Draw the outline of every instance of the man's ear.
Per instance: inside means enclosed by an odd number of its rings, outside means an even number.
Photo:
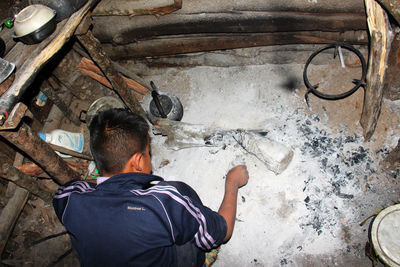
[[[140,162],[143,155],[142,153],[138,152],[137,152],[129,159],[125,166],[123,170],[123,173],[136,172],[141,172],[142,170]]]

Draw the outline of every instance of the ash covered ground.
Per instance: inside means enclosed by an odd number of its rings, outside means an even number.
[[[389,172],[381,170],[380,163],[397,143],[399,137],[398,122],[392,118],[388,122],[384,121],[389,112],[383,112],[382,126],[377,127],[376,138],[369,142],[365,142],[358,122],[363,94],[361,90],[349,98],[336,102],[328,102],[315,98],[311,99],[312,109],[308,108],[304,100],[305,89],[300,78],[302,65],[265,65],[257,66],[222,68],[201,67],[183,70],[173,70],[151,77],[162,87],[179,96],[185,108],[183,121],[228,129],[264,129],[268,137],[289,147],[295,152],[289,167],[279,175],[275,175],[260,161],[237,145],[212,148],[208,147],[192,148],[173,151],[164,145],[164,138],[157,136],[153,137],[153,162],[155,173],[169,180],[182,180],[196,189],[205,203],[216,210],[222,200],[224,175],[237,162],[245,162],[248,167],[250,178],[249,184],[240,190],[236,226],[233,237],[221,250],[215,266],[328,266],[336,265],[347,266],[365,266],[371,263],[363,251],[368,240],[368,226],[370,221],[360,226],[363,220],[400,200],[400,189],[397,171]],[[283,88],[284,80],[289,76],[296,79],[291,89]]]

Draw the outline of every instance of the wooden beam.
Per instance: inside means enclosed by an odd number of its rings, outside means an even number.
[[[189,53],[230,49],[263,46],[279,45],[298,44],[326,44],[340,42],[344,42],[352,44],[368,44],[368,32],[363,30],[361,31],[333,32],[311,32],[287,32],[265,33],[241,34],[216,34],[212,35],[204,34],[200,34],[162,37],[139,41],[126,45],[119,45],[103,44],[104,49],[113,60],[165,56]]]
[[[13,188],[12,196],[8,200],[7,204],[2,210],[0,216],[0,255],[2,254],[5,247],[7,243],[8,239],[21,212],[27,201],[29,195],[28,191],[10,182],[9,181],[8,188]],[[14,166],[19,166],[23,160],[23,156],[17,152],[14,161]],[[0,152],[0,162],[11,165],[9,162],[12,161],[6,155]],[[3,171],[2,168],[0,171]]]
[[[94,24],[93,33],[102,43],[112,43],[116,45],[121,45],[135,42],[141,40],[164,36],[192,34],[239,34],[288,32],[309,31],[340,32],[354,30],[367,30],[367,27],[365,14],[359,13],[326,13],[292,12],[245,11],[236,13],[227,11],[228,12],[218,13],[170,14],[162,17],[144,16],[130,18],[126,16],[109,16],[93,17]]]
[[[36,162],[56,181],[60,184],[64,184],[69,181],[75,179],[80,179],[80,175],[69,167],[61,157],[56,154],[49,144],[40,139],[37,133],[33,132],[31,128],[23,122],[17,131],[0,131],[0,135],[7,139],[10,142],[30,156],[32,160]]]
[[[10,235],[15,224],[28,198],[28,191],[18,186],[15,191],[13,196],[8,200],[7,205],[3,209],[0,215],[0,254],[2,253],[8,240],[9,235]]]
[[[142,107],[129,88],[126,82],[122,77],[115,69],[112,64],[111,60],[103,49],[99,41],[93,35],[91,31],[89,31],[82,35],[77,35],[78,40],[86,49],[93,60],[100,68],[108,80],[111,84],[113,88],[118,94],[130,110],[140,115],[144,118],[146,118],[146,114]]]
[[[164,15],[176,11],[182,7],[182,0],[154,0],[150,1],[146,0],[102,0],[96,8],[94,9],[93,14],[102,16],[119,15],[135,16],[140,15]]]
[[[392,30],[386,13],[382,7],[374,0],[365,0],[367,14],[367,18],[370,36],[371,37],[369,58],[363,108],[360,123],[363,128],[363,132],[365,141],[369,141],[374,132],[380,115],[383,93],[384,84],[386,73],[388,59],[391,47],[392,40],[394,35]]]

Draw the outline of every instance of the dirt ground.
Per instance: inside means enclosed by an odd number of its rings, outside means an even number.
[[[400,202],[399,169],[390,172],[380,169],[380,163],[395,146],[399,138],[399,102],[384,100],[381,116],[375,134],[369,142],[364,142],[359,122],[363,101],[363,91],[362,87],[350,97],[336,101],[326,101],[309,94],[309,107],[304,98],[306,91],[302,78],[303,63],[287,64],[265,64],[225,67],[201,66],[186,68],[154,69],[143,78],[148,81],[154,80],[160,90],[171,92],[179,97],[184,107],[184,122],[228,129],[266,129],[270,137],[293,149],[295,155],[287,170],[280,175],[275,175],[256,159],[240,150],[237,146],[192,148],[172,151],[164,144],[165,138],[160,136],[152,136],[153,172],[166,178],[183,180],[196,189],[201,197],[212,209],[217,209],[222,196],[224,174],[236,161],[247,163],[250,175],[250,183],[240,191],[236,228],[233,236],[229,243],[223,246],[215,266],[368,266],[372,263],[365,255],[364,250],[368,235],[368,222],[361,227],[359,223],[383,208]],[[66,231],[53,213],[52,205],[31,195],[20,216],[1,258],[3,266],[79,266],[76,255],[70,251],[71,245],[66,234],[35,244],[31,243],[46,237]],[[348,67],[344,70],[335,63],[318,63],[310,68],[310,76],[328,89],[347,88],[352,85],[351,79],[360,76],[360,68],[350,58]],[[84,132],[87,141],[86,124],[76,127],[63,118],[57,127],[67,130]],[[7,184],[1,179],[0,208],[7,204]],[[74,100],[71,106],[75,111],[87,108],[89,103]]]

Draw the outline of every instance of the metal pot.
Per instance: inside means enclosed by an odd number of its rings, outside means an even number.
[[[57,14],[56,18],[56,22],[59,22],[69,17],[78,10],[85,4],[87,3],[87,0],[32,0],[33,3],[42,4],[47,6],[55,10]]]
[[[98,99],[92,103],[87,111],[82,110],[80,113],[79,117],[82,122],[86,123],[88,128],[90,127],[90,124],[93,118],[100,112],[111,109],[116,108],[126,108],[125,104],[122,101],[115,97],[110,96],[106,96]],[[83,114],[87,114],[85,119],[82,118]]]
[[[142,104],[146,112],[148,118],[153,124],[157,120],[162,118],[166,118],[170,120],[179,121],[183,118],[183,107],[179,99],[174,95],[168,92],[163,92],[155,91],[156,87],[152,84],[153,89],[152,94],[146,94],[142,101]]]

